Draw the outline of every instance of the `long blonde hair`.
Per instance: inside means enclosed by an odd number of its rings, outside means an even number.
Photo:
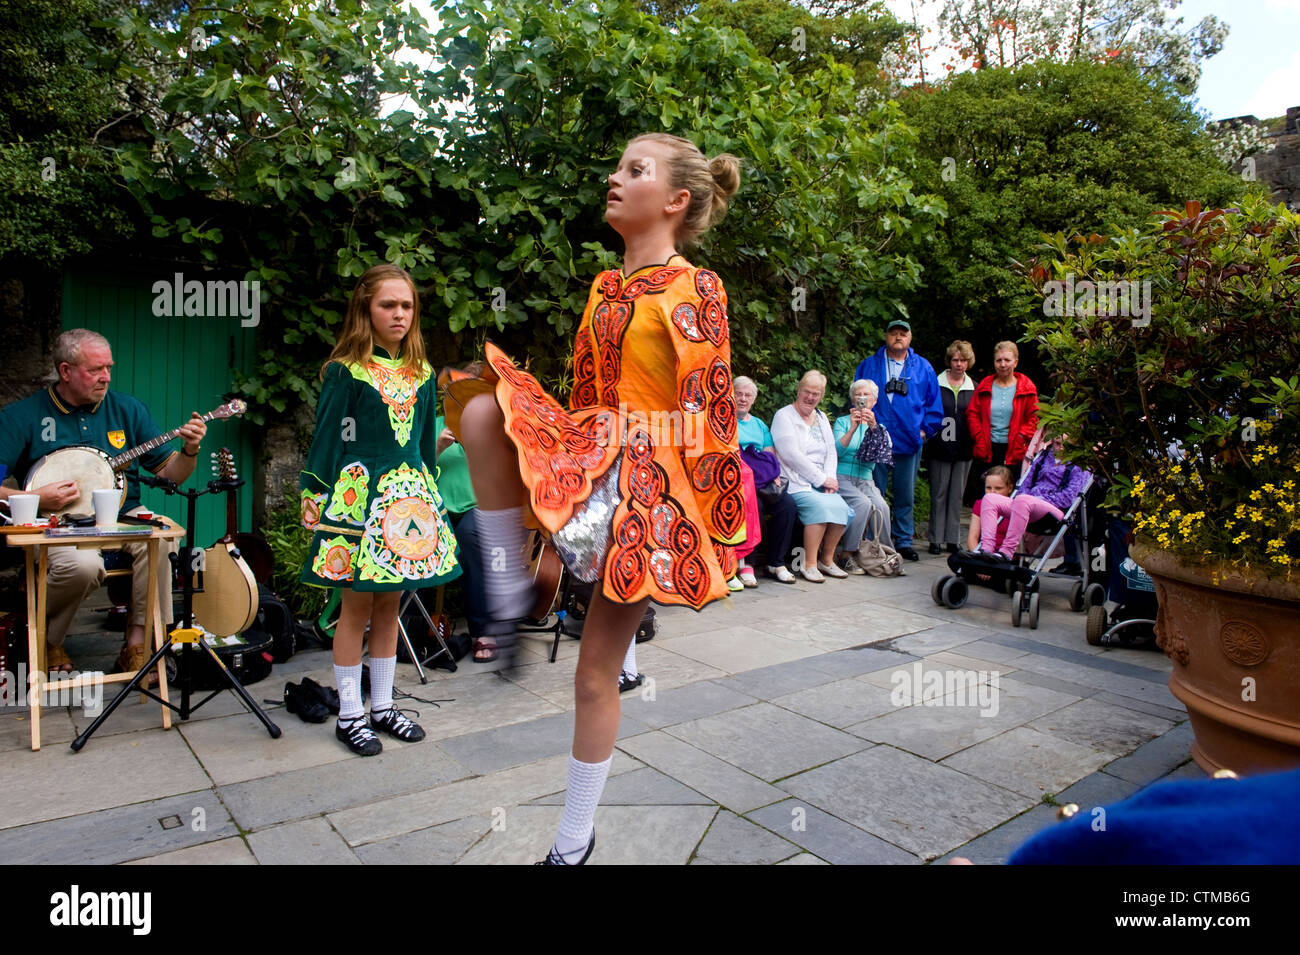
[[[373,360],[374,337],[370,314],[370,303],[382,282],[396,279],[404,281],[411,291],[413,302],[412,323],[400,345],[400,353],[405,368],[421,378],[428,373],[429,367],[420,328],[420,298],[413,281],[407,271],[392,265],[382,264],[371,267],[360,278],[352,294],[336,344],[329,357],[321,366],[320,375],[322,379],[330,362],[337,361],[346,365],[364,365]]]
[[[669,185],[672,190],[685,189],[691,194],[690,202],[677,231],[676,240],[683,245],[691,244],[725,215],[729,198],[737,191],[740,181],[740,160],[734,155],[723,153],[710,160],[705,158],[697,146],[688,139],[664,133],[647,133],[635,137],[628,146],[640,141],[651,141],[666,147],[669,153]]]

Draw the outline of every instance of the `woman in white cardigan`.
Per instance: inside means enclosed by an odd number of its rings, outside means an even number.
[[[789,480],[789,492],[795,501],[803,528],[803,566],[794,568],[808,581],[821,584],[827,576],[842,578],[849,576],[833,562],[836,547],[854,512],[838,493],[837,456],[832,428],[827,416],[817,409],[825,393],[826,378],[820,371],[807,371],[800,381],[795,402],[778,410],[772,419],[771,428],[774,447],[781,462],[783,475]]]

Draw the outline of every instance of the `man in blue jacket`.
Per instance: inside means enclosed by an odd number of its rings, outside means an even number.
[[[887,325],[884,345],[877,353],[861,362],[854,378],[873,380],[879,388],[880,399],[875,408],[877,418],[890,434],[893,446],[893,467],[876,465],[873,473],[878,486],[883,493],[893,481],[892,529],[895,545],[900,555],[911,562],[919,559],[913,545],[914,523],[913,518],[914,490],[923,443],[941,429],[943,413],[937,377],[930,363],[910,349],[912,333],[908,322],[896,318]]]

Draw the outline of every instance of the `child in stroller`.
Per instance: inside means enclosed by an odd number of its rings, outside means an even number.
[[[985,475],[986,494],[973,511],[967,550],[950,556],[948,562],[953,574],[938,578],[931,590],[934,602],[954,608],[964,605],[972,582],[1012,594],[1012,625],[1019,627],[1024,615],[1034,630],[1038,624],[1039,582],[1047,560],[1058,555],[1063,538],[1070,532],[1077,540],[1087,540],[1086,498],[1093,484],[1092,475],[1084,469],[1057,461],[1050,444],[1038,453],[1025,470],[1019,489],[1012,491],[1011,472],[1003,466],[993,467]],[[1079,610],[1096,598],[1089,589],[1088,568],[1081,565],[1070,600],[1072,609]]]
[[[1097,646],[1130,646],[1137,644],[1151,645],[1155,637],[1154,629],[1157,605],[1152,579],[1130,558],[1128,545],[1130,534],[1128,524],[1112,515],[1106,523],[1107,533],[1105,552],[1108,575],[1106,598],[1115,606],[1109,612],[1103,602],[1089,607],[1086,629],[1087,643]]]

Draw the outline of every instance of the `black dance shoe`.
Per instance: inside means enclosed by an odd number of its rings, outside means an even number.
[[[584,854],[581,859],[574,863],[569,863],[565,861],[563,856],[553,846],[545,859],[534,864],[539,865],[585,865],[592,853],[595,843],[595,833],[593,828],[591,838]]]

